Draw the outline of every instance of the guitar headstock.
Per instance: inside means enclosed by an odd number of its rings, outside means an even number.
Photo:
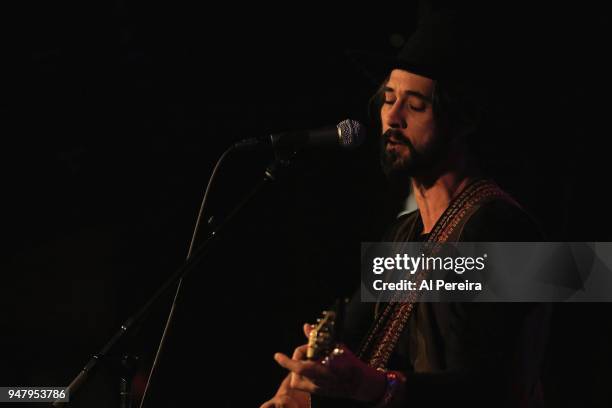
[[[317,319],[317,322],[314,328],[310,331],[309,336],[307,352],[307,358],[311,360],[318,360],[323,358],[331,352],[335,346],[336,342],[336,312],[332,311],[324,311],[321,318]]]

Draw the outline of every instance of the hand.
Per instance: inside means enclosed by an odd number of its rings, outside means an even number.
[[[271,399],[263,404],[262,404],[260,408],[308,408],[308,401],[306,398],[305,402],[300,399],[297,399],[288,394],[281,395],[276,395]],[[308,398],[308,396],[305,397]]]
[[[276,353],[274,357],[277,363],[291,372],[288,387],[293,390],[328,396],[347,398],[364,402],[370,402],[378,400],[384,393],[386,385],[385,375],[364,363],[346,348],[341,346],[335,349],[331,355],[321,361],[311,361],[305,360],[307,345],[303,345],[296,348],[291,359],[282,353]],[[308,335],[309,331],[305,325],[305,334]]]
[[[291,374],[284,379],[277,392],[273,398],[261,405],[261,408],[309,408],[309,403],[310,395],[306,392],[294,389],[290,385],[292,374]],[[307,339],[313,326],[304,323],[303,330]]]

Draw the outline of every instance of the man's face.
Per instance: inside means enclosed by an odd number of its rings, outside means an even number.
[[[396,69],[391,72],[389,79],[384,88],[384,102],[380,112],[383,135],[381,149],[381,160],[384,172],[389,176],[405,175],[412,176],[431,165],[440,149],[442,142],[436,131],[432,103],[432,98],[434,87],[434,80],[402,70]]]

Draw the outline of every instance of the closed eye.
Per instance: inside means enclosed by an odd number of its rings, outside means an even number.
[[[426,105],[418,105],[409,104],[410,109],[414,111],[421,112],[426,110]],[[383,104],[392,105],[397,101],[392,100],[384,100]]]

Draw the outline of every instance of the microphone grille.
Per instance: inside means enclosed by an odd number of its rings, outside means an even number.
[[[341,147],[346,148],[353,148],[357,147],[363,143],[366,137],[366,133],[365,126],[359,122],[351,119],[347,119],[342,121],[337,125],[339,136],[339,143]]]

